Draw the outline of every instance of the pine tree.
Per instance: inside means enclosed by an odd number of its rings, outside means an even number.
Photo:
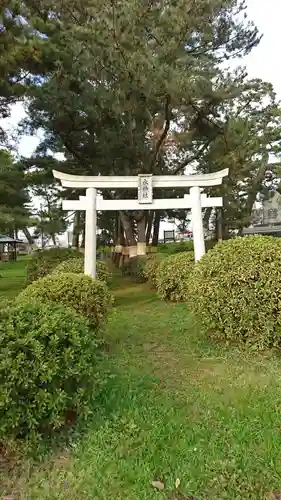
[[[183,173],[186,166],[201,158],[223,131],[217,110],[240,92],[236,82],[222,71],[220,64],[233,57],[243,57],[259,42],[258,30],[246,19],[244,2],[239,0],[190,0],[147,2],[140,0],[110,1],[92,0],[55,2],[50,0],[25,0],[26,18],[31,27],[41,33],[40,84],[29,87],[30,105],[30,130],[45,129],[45,141],[41,149],[64,152],[67,160],[62,166],[70,172],[98,175],[125,175],[142,173]],[[121,211],[120,216],[129,244],[134,244],[136,217],[140,220],[140,214],[135,214],[135,219]],[[145,226],[151,227],[148,218]],[[108,192],[107,196],[117,196]]]
[[[36,67],[40,52],[39,50],[40,40],[25,20],[23,16],[25,12],[23,3],[17,0],[2,0],[0,8],[0,107],[0,119],[8,117],[10,113],[10,105],[19,100],[22,100],[26,94],[26,86],[32,82],[34,71],[36,72]],[[0,141],[4,144],[5,135],[4,131],[0,126]]]
[[[7,235],[14,236],[18,231],[31,223],[30,215],[29,202],[30,202],[25,178],[24,173],[20,165],[15,162],[11,154],[5,150],[0,150],[0,232]]]
[[[208,150],[198,165],[198,170],[205,173],[215,171],[224,168],[229,168],[229,178],[219,189],[213,190],[213,193],[222,194],[224,198],[223,219],[223,229],[226,237],[229,230],[237,229],[241,232],[242,228],[250,224],[253,207],[259,193],[264,192],[267,182],[267,170],[275,170],[280,165],[281,137],[281,109],[271,85],[258,80],[248,81],[244,78],[239,81],[239,96],[225,104],[221,110],[221,125],[223,133],[218,135],[210,145]],[[271,165],[274,157],[274,165]]]

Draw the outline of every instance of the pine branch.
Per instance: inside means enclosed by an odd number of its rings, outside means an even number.
[[[170,106],[171,102],[171,97],[169,94],[166,96],[165,107],[165,125],[162,133],[156,144],[155,150],[152,157],[151,164],[151,168],[153,167],[157,159],[162,145],[166,138],[170,128],[171,118],[171,110]]]
[[[211,143],[213,139],[211,139],[207,141],[196,154],[189,158],[185,160],[175,169],[174,174],[178,174],[182,170],[191,163],[199,159],[200,157],[206,150]]]

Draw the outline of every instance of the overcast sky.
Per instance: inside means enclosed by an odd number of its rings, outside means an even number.
[[[263,38],[260,44],[247,58],[245,62],[250,77],[258,77],[264,80],[271,82],[274,86],[279,98],[281,99],[281,83],[280,60],[281,34],[281,28],[280,24],[281,18],[281,0],[248,0],[248,12],[249,16],[255,23],[262,34]]]

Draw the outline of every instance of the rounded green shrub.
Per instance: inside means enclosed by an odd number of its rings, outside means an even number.
[[[95,329],[99,328],[106,317],[111,303],[111,296],[105,283],[83,274],[68,273],[62,274],[51,274],[34,282],[21,292],[16,299],[16,303],[28,303],[38,299],[43,302],[60,303],[72,308],[87,318],[91,326]]]
[[[193,252],[185,252],[179,253],[170,256],[161,261],[157,269],[156,278],[156,287],[158,296],[163,299],[178,302],[187,300],[188,289],[188,285],[194,264],[194,256]]]
[[[258,349],[273,346],[280,345],[281,335],[281,244],[277,238],[262,236],[250,236],[245,238],[238,237],[234,239],[220,243],[207,253],[194,267],[192,278],[189,283],[188,303],[191,308],[199,317],[204,327],[214,336],[228,342],[237,342],[249,344]]]
[[[108,284],[111,282],[112,278],[112,274],[111,274],[105,261],[101,260],[97,260],[96,262],[96,266],[97,278],[98,280],[106,282]]]
[[[53,271],[53,273],[72,273],[79,274],[84,273],[84,259],[79,257],[76,257],[69,259],[58,264]],[[109,283],[111,278],[111,275],[108,270],[106,263],[103,261],[97,260],[96,265],[97,279],[104,282]]]
[[[90,409],[90,401],[98,387],[99,380],[97,368],[98,344],[90,329],[84,319],[73,310],[60,305],[35,303],[30,304],[18,305],[7,312],[5,319],[0,324],[0,441],[4,442],[16,438],[26,438],[33,439],[42,434],[48,433],[64,425],[70,412],[82,415],[87,413]]]
[[[144,275],[146,279],[152,288],[156,288],[156,277],[158,270],[158,268],[160,264],[163,259],[167,258],[167,254],[158,253],[154,253],[156,254],[151,254],[150,258],[146,260],[144,267]]]
[[[74,257],[83,259],[83,254],[77,250],[69,248],[53,248],[46,250],[39,250],[33,253],[33,254],[27,265],[27,281],[29,284],[38,279],[47,275],[51,273],[56,266],[60,263],[64,261]]]

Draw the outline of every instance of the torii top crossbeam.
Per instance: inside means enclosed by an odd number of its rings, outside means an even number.
[[[54,170],[52,171],[55,178],[60,180],[63,187],[82,188],[92,187],[98,189],[138,188],[138,176],[84,176],[68,174]],[[220,171],[208,174],[192,175],[183,175],[151,176],[153,188],[186,187],[207,187],[216,186],[222,184],[222,179],[228,175],[228,168]]]

